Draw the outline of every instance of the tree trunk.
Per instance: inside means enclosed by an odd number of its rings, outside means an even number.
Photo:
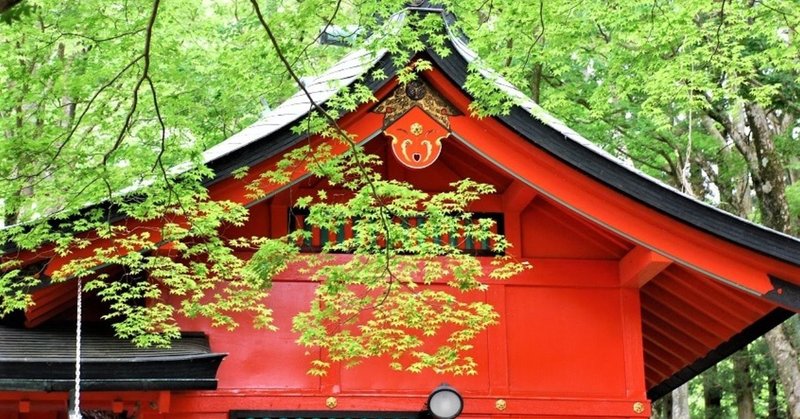
[[[536,104],[540,103],[542,74],[543,68],[541,63],[538,63],[533,66],[533,69],[530,82],[531,98]]]
[[[651,414],[651,419],[671,419],[672,413],[672,395],[673,394],[669,393],[653,403],[653,408]]]
[[[789,233],[791,229],[788,203],[785,192],[786,186],[784,177],[785,171],[781,157],[775,148],[774,138],[777,133],[773,132],[764,109],[755,104],[748,104],[746,115],[751,132],[752,150],[755,154],[748,162],[751,169],[756,194],[760,202],[762,223],[781,232]]]
[[[734,386],[737,405],[738,419],[756,419],[754,408],[753,387],[750,375],[750,363],[748,349],[743,349],[732,356],[734,367]]]
[[[722,398],[722,388],[720,384],[718,369],[716,365],[715,365],[702,374],[703,386],[703,392],[705,408],[705,419],[722,419],[722,414],[721,400]]]
[[[782,326],[779,326],[766,333],[765,338],[771,355],[775,362],[779,377],[782,383],[787,402],[787,406],[790,418],[795,419],[800,419],[800,367],[798,367],[798,354],[789,341],[784,331]]]
[[[690,419],[688,382],[672,391],[672,419]]]
[[[23,0],[0,0],[0,13],[6,12],[18,4]]]
[[[767,381],[768,391],[768,414],[767,419],[779,419],[779,408],[777,398],[777,382],[774,376],[770,376]]]
[[[753,189],[756,193],[762,224],[790,235],[792,228],[786,195],[785,169],[781,157],[775,148],[774,138],[785,133],[785,127],[770,122],[764,109],[755,102],[743,105],[743,114],[724,120],[726,131],[747,163],[753,182]],[[790,418],[800,419],[800,369],[797,351],[791,346],[782,327],[779,326],[766,334],[766,339],[770,354],[775,362],[779,377],[785,392]]]

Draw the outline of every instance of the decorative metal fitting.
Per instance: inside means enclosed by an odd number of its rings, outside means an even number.
[[[326,406],[330,409],[334,409],[337,405],[337,399],[334,397],[328,397],[326,401]]]
[[[640,402],[635,402],[633,405],[633,409],[634,413],[639,414],[643,413],[645,411],[645,407],[644,403]]]
[[[500,411],[504,411],[507,407],[507,402],[503,399],[497,399],[495,405],[496,409]]]

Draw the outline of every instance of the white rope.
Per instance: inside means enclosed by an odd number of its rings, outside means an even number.
[[[80,362],[81,354],[82,317],[82,282],[80,276],[77,279],[77,299],[76,322],[75,358],[75,376],[74,399],[74,405],[73,410],[69,415],[70,419],[81,419],[80,402],[80,380],[81,366]]]

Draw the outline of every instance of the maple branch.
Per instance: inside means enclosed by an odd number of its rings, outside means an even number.
[[[138,92],[144,82],[149,78],[150,56],[153,27],[157,16],[160,0],[154,0],[149,20],[146,27],[144,51],[138,59],[144,59],[144,64],[141,76],[139,77],[133,90],[133,96],[132,103],[123,125],[112,148],[105,153],[102,160],[103,165],[106,166],[110,157],[121,145],[127,132],[130,128],[131,122],[138,105]]]
[[[256,0],[250,0],[255,12],[262,27],[265,31],[276,53],[292,79],[307,98],[312,108],[318,112],[336,131],[339,137],[348,144],[351,149],[355,150],[358,146],[338,124],[338,123],[320,104],[315,101],[306,87],[302,82],[281,50],[280,45],[269,25],[265,19]],[[384,248],[386,259],[384,270],[389,278],[387,290],[381,302],[376,303],[376,307],[381,305],[386,299],[391,291],[395,276],[389,263],[392,255],[390,232],[388,217],[385,211],[385,207],[381,204],[382,200],[373,181],[369,175],[365,165],[357,153],[354,153],[354,160],[379,208],[380,218],[387,244]]]

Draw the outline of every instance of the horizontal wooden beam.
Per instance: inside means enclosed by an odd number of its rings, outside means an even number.
[[[636,246],[633,250],[629,251],[619,262],[620,287],[640,288],[655,277],[672,263],[672,260],[650,250],[640,246]]]
[[[800,285],[775,277],[771,276],[770,280],[774,288],[764,295],[765,298],[785,308],[787,308],[796,312],[800,312]]]
[[[508,212],[520,212],[526,208],[533,200],[537,195],[537,191],[525,184],[519,181],[514,181],[503,193],[503,209]]]

